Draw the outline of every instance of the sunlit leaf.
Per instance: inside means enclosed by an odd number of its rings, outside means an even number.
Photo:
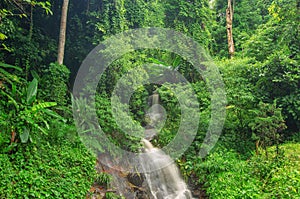
[[[32,107],[32,111],[37,111],[47,108],[52,107],[57,105],[57,103],[55,102],[45,102],[37,104]]]
[[[31,80],[33,81],[29,83],[27,91],[27,100],[26,100],[28,105],[32,103],[36,98],[37,93],[38,83],[37,79],[33,78],[35,79]]]

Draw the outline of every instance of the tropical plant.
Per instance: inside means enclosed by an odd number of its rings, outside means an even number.
[[[1,115],[1,122],[5,130],[4,134],[10,134],[10,147],[16,146],[17,142],[27,143],[28,140],[33,141],[34,135],[39,132],[43,134],[47,134],[47,129],[49,129],[49,122],[50,118],[57,118],[61,120],[65,120],[63,118],[53,111],[48,108],[56,106],[56,102],[42,102],[37,99],[38,85],[38,80],[34,78],[32,81],[27,83],[24,79],[17,78],[10,73],[9,73],[3,68],[12,68],[21,71],[23,70],[21,68],[1,63],[0,68],[1,74],[2,87],[0,90],[1,94],[1,108],[3,111]]]
[[[268,158],[268,154],[267,147],[275,144],[277,149],[277,155],[279,155],[279,148],[280,134],[286,127],[281,113],[281,109],[276,107],[276,102],[275,100],[273,104],[269,104],[261,102],[259,103],[258,107],[259,108],[255,110],[251,110],[255,113],[255,116],[253,120],[249,125],[253,131],[253,138],[257,140],[256,142],[257,152],[260,151],[258,147],[262,147],[265,151]]]

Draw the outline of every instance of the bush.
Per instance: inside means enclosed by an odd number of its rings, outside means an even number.
[[[42,99],[49,101],[56,101],[59,106],[63,106],[67,105],[68,102],[70,102],[70,98],[68,95],[68,88],[67,84],[69,80],[70,71],[69,70],[65,65],[60,65],[56,63],[51,63],[49,67],[42,72],[45,74],[41,79],[41,85],[43,88],[42,95],[41,93]]]
[[[261,193],[259,186],[261,183],[258,179],[252,178],[247,165],[247,162],[240,160],[238,156],[235,152],[231,151],[222,150],[218,150],[208,156],[206,162],[200,162],[199,160],[195,167],[196,174],[199,178],[199,182],[205,185],[207,194],[212,198],[258,198]]]
[[[282,198],[299,198],[300,194],[300,181],[299,156],[300,144],[285,144],[280,146],[282,151],[283,149],[285,155],[282,154],[278,156],[275,147],[267,148],[270,152],[268,159],[265,155],[255,155],[250,159],[246,160],[242,160],[236,152],[230,151],[219,147],[212,153],[204,161],[199,158],[194,158],[194,171],[199,180],[199,184],[203,184],[206,191],[210,198]]]
[[[64,142],[59,145],[52,144],[52,145],[45,141],[41,141],[38,145],[30,144],[24,144],[19,146],[18,151],[14,154],[9,155],[5,154],[0,154],[0,198],[14,199],[15,198],[84,198],[91,185],[92,185],[95,174],[94,166],[95,160],[93,156],[87,152],[83,145],[77,141],[75,144]]]

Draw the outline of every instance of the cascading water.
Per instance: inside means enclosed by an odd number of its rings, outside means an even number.
[[[146,116],[148,119],[147,125],[145,128],[145,138],[149,140],[152,140],[157,134],[163,126],[165,122],[166,118],[166,114],[165,110],[159,103],[159,96],[156,92],[149,97],[149,98],[148,102],[151,107],[150,108],[147,112]]]
[[[151,106],[151,108],[149,110],[147,115],[148,115],[151,121],[150,124],[153,127],[157,125],[157,123],[162,122],[160,121],[164,120],[163,115],[164,117],[164,109],[159,103],[159,96],[156,92],[149,97],[149,103]]]
[[[159,104],[159,95],[156,93],[155,93],[151,96],[152,100],[151,104],[153,107],[153,112],[158,114],[159,112],[159,110],[157,106],[153,106]]]
[[[151,140],[155,138],[162,127],[163,127],[166,120],[166,111],[159,103],[159,95],[155,93],[149,97],[149,104],[151,107],[148,111],[146,116],[150,120],[145,129],[144,139],[142,139],[145,153],[141,153],[138,159],[139,163],[137,167],[132,167],[131,163],[126,156],[118,160],[110,161],[114,159],[107,154],[101,156],[101,163],[105,162],[105,164],[99,166],[98,172],[109,172],[113,177],[111,184],[118,194],[130,199],[192,199],[192,195],[185,182],[181,177],[179,170],[172,159],[160,149],[154,147],[149,140]],[[124,173],[118,170],[120,165],[127,167],[132,170],[128,173]],[[121,160],[122,164],[119,164]]]
[[[163,126],[165,122],[166,118],[166,114],[165,110],[159,103],[159,94],[155,92],[149,97],[149,103],[151,106],[147,114],[150,120],[149,124],[150,128],[145,129],[145,139],[141,139],[145,149],[145,153],[141,156],[140,160],[141,166],[144,172],[145,176],[145,181],[148,188],[148,192],[147,196],[153,199],[192,199],[192,195],[185,182],[181,177],[179,170],[173,160],[166,154],[160,149],[153,147],[150,141],[159,131]],[[153,135],[150,133],[152,132],[156,133]]]
[[[168,155],[166,155],[163,151],[159,149],[154,147],[148,140],[142,139],[146,152],[141,161],[142,166],[145,172],[145,175],[148,186],[151,193],[151,198],[156,199],[192,199],[191,193],[183,179],[181,178],[179,170],[175,164]],[[168,166],[164,165],[168,164]]]

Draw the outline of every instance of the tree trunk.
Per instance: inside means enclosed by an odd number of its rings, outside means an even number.
[[[69,0],[63,0],[63,3],[61,16],[60,31],[59,38],[58,55],[57,60],[58,64],[63,64],[64,55],[65,45],[66,33],[67,15]]]
[[[86,13],[88,14],[90,7],[90,0],[87,1],[87,6]]]
[[[234,48],[234,44],[232,30],[233,13],[233,11],[232,0],[228,0],[228,6],[226,10],[226,21],[227,31],[228,45],[228,49],[230,58],[233,58],[235,50]]]

